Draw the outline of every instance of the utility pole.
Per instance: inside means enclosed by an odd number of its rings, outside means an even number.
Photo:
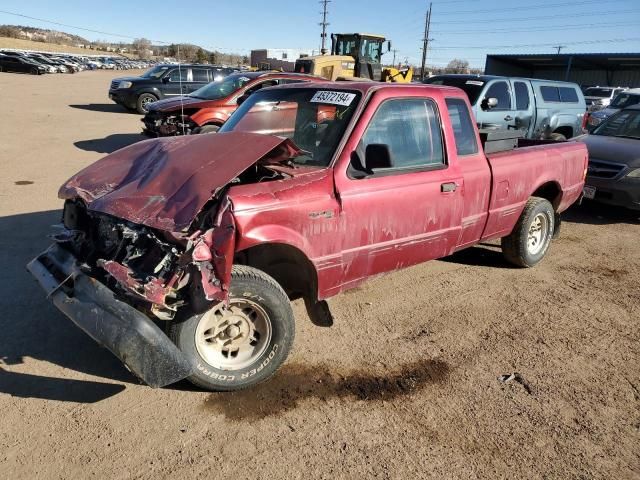
[[[557,54],[560,54],[562,49],[566,47],[565,46],[560,45],[552,47],[557,49]]]
[[[398,51],[397,49],[392,49],[393,55],[393,60],[392,64],[395,68],[396,62],[396,55]]]
[[[425,28],[423,40],[422,65],[421,63],[421,80],[425,79],[426,60],[427,54],[428,44],[430,40],[429,35],[431,19],[432,9],[432,4],[430,1],[428,11],[426,15],[425,22]]]
[[[327,53],[326,44],[326,39],[327,35],[326,31],[329,24],[327,21],[328,11],[328,5],[332,0],[320,0],[320,3],[323,7],[322,17],[322,21],[319,25],[322,27],[321,42],[322,40],[321,47],[321,54],[324,55]]]

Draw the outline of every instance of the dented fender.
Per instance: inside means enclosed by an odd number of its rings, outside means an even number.
[[[191,253],[193,262],[201,273],[202,288],[207,300],[227,301],[231,280],[231,275],[235,250],[236,227],[232,211],[232,205],[227,196],[225,197],[217,214],[214,227],[204,232],[196,232],[190,240],[195,243]]]

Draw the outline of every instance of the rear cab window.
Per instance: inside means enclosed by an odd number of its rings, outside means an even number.
[[[466,104],[462,99],[456,98],[446,98],[446,103],[451,123],[454,133],[457,155],[462,156],[473,155],[478,153],[478,147],[477,140],[473,123],[469,110]]]

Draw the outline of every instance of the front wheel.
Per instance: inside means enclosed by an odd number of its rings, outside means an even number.
[[[259,270],[245,266],[233,266],[228,308],[222,302],[201,314],[195,314],[182,321],[176,321],[170,327],[170,337],[178,347],[196,367],[195,372],[189,379],[195,386],[214,391],[233,391],[253,386],[270,378],[284,362],[290,351],[295,334],[295,323],[292,309],[286,293],[274,279]]]
[[[532,267],[539,263],[548,251],[555,228],[555,213],[550,202],[543,198],[533,197],[528,200],[522,213],[511,234],[502,239],[502,248],[503,254],[507,261],[517,266],[524,267]]]
[[[148,108],[150,104],[158,100],[155,95],[147,93],[143,93],[138,97],[136,105],[136,109],[138,113],[143,114],[148,113]]]

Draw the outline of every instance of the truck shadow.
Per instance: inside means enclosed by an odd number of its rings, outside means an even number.
[[[43,292],[25,268],[26,264],[50,244],[46,236],[50,231],[50,226],[60,222],[61,212],[56,210],[9,216],[0,218],[0,264],[4,267],[0,273],[0,309],[3,313],[0,321],[0,392],[21,397],[30,397],[62,401],[93,402],[107,398],[125,389],[123,385],[71,379],[61,379],[16,372],[14,367],[24,363],[26,358],[30,358],[80,372],[122,383],[139,383],[108,350],[102,349],[61,314],[46,300]]]
[[[107,154],[113,153],[115,151],[143,140],[147,140],[149,138],[141,134],[113,134],[101,139],[93,139],[74,142],[74,145],[81,150],[90,151]]]
[[[636,225],[640,224],[640,212],[618,207],[610,206],[594,202],[584,201],[582,205],[575,205],[562,214],[562,218],[565,222],[595,225],[628,224],[632,224]]]
[[[278,415],[297,408],[300,403],[311,398],[326,401],[332,398],[371,402],[391,401],[397,398],[411,395],[429,386],[444,383],[449,379],[450,367],[445,361],[434,359],[423,359],[416,362],[403,365],[393,371],[376,374],[369,369],[346,372],[335,371],[325,366],[308,366],[293,364],[285,365],[273,378],[258,386],[245,391],[211,394],[204,403],[205,410],[223,414],[228,420],[243,421],[255,421],[266,417]]]
[[[77,109],[90,111],[94,112],[111,113],[116,113],[120,114],[127,113],[129,114],[138,112],[131,111],[119,105],[114,103],[106,104],[95,104],[75,104],[69,105],[69,107]]]
[[[505,260],[499,245],[487,244],[483,243],[457,252],[452,255],[438,260],[444,262],[472,266],[490,267],[508,269],[516,268]]]

